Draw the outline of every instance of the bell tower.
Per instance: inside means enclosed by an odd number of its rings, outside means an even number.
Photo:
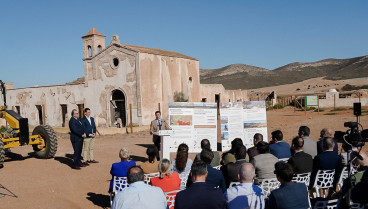
[[[96,55],[105,48],[105,37],[107,37],[103,35],[94,28],[91,28],[88,33],[84,36],[82,37],[83,41],[83,59],[86,59],[94,57]]]

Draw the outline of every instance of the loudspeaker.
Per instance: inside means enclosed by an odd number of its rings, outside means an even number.
[[[354,103],[354,115],[356,116],[360,116],[361,114],[361,103]]]

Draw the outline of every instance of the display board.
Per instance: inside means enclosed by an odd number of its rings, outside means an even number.
[[[236,138],[241,138],[245,146],[249,148],[253,146],[253,138],[254,134],[258,133],[262,134],[265,141],[267,141],[267,125],[266,106],[265,101],[247,101],[245,102],[229,102],[221,103],[220,107],[221,133],[222,150],[223,152],[231,149],[231,141]]]
[[[173,132],[167,141],[166,139],[163,149],[167,149],[171,152],[176,152],[178,147],[182,142],[188,145],[190,153],[196,153],[201,151],[200,143],[202,139],[207,139],[210,141],[212,150],[217,150],[217,103],[192,102],[173,102],[169,104],[169,115],[170,127],[172,128]]]
[[[305,102],[306,106],[318,106],[318,96],[306,96],[305,98]]]

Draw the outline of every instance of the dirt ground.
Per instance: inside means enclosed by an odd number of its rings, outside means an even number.
[[[7,155],[3,170],[0,168],[0,184],[7,188],[17,195],[18,198],[10,196],[0,197],[0,208],[88,208],[109,208],[108,184],[111,177],[109,173],[112,163],[119,161],[118,153],[121,147],[126,146],[131,150],[131,158],[139,163],[146,160],[145,150],[147,145],[151,144],[151,137],[148,132],[141,132],[128,135],[98,136],[95,145],[95,157],[100,163],[91,165],[81,170],[75,170],[71,169],[72,163],[72,156],[73,150],[68,135],[64,135],[58,134],[59,145],[57,153],[54,159],[43,160],[32,157],[32,148],[29,146],[13,148],[11,153]],[[283,130],[285,141],[290,142],[291,138],[297,135],[298,127],[302,125],[310,126],[311,132],[311,138],[318,139],[320,130],[325,127],[329,127],[335,130],[345,131],[344,122],[357,120],[350,109],[334,112],[337,115],[324,115],[327,113],[332,113],[327,110],[321,113],[313,112],[308,112],[306,116],[304,112],[294,112],[294,108],[284,108],[286,109],[267,111],[268,123],[268,132],[278,129]],[[368,129],[368,123],[367,108],[365,108],[363,115],[360,119],[363,126]],[[0,194],[3,193],[9,194],[5,190],[0,188]],[[364,149],[367,150],[367,144]],[[193,159],[194,154],[191,155]]]

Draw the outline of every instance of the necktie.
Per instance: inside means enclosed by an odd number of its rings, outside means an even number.
[[[161,129],[161,122],[162,121],[158,120],[158,125],[160,131]]]

